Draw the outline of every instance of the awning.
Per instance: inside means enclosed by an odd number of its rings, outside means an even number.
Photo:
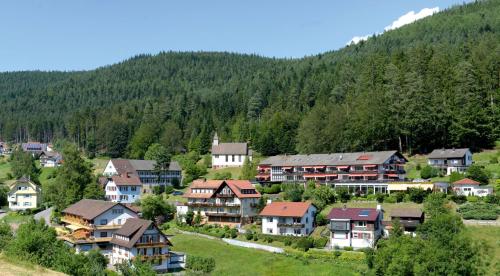
[[[310,178],[318,176],[315,174],[304,174],[303,177]]]
[[[286,166],[282,167],[282,169],[291,169],[294,167],[289,166]]]
[[[378,176],[378,174],[364,174],[364,176],[373,177]]]
[[[302,168],[307,169],[314,168],[314,166],[302,166]]]
[[[365,174],[349,174],[350,177],[361,177],[367,175]]]
[[[378,165],[363,165],[363,167],[368,168],[378,167],[376,166]]]
[[[326,167],[324,166],[314,166],[314,168],[318,169],[322,169]]]
[[[339,175],[335,174],[325,174],[325,176],[330,177],[336,177]]]
[[[387,174],[388,177],[399,177],[399,175],[395,174]]]
[[[351,166],[337,166],[337,168],[342,169],[347,169]]]

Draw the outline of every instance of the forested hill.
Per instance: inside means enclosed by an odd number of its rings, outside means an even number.
[[[489,147],[500,135],[500,42],[500,1],[486,1],[459,6],[340,50],[302,59],[273,59],[256,56],[225,53],[163,53],[156,55],[141,55],[117,64],[85,72],[21,72],[0,74],[0,137],[6,141],[72,139],[89,152],[141,158],[150,144],[160,142],[173,151],[185,149],[207,152],[215,129],[224,140],[251,141],[253,148],[266,155],[299,152],[333,152],[359,150],[401,149],[412,152],[426,152],[437,147]]]

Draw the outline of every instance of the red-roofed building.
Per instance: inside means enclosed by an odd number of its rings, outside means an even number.
[[[273,202],[269,204],[261,211],[260,216],[262,219],[262,233],[266,234],[277,235],[307,236],[314,231],[314,220],[317,210],[317,209],[311,202]]]
[[[186,204],[188,207],[188,211],[192,210],[195,214],[199,212],[205,223],[212,224],[217,224],[233,226],[238,226],[242,224],[252,222],[257,213],[256,207],[261,195],[248,180],[209,180],[199,179],[192,182],[183,196],[189,200]],[[186,208],[178,208],[178,215],[185,215],[185,209]]]
[[[380,208],[347,208],[333,208],[330,212],[328,216],[330,223],[329,227],[331,232],[330,235],[330,244],[332,248],[340,248],[347,247],[360,248],[373,247],[375,243],[381,236],[383,232],[382,226],[383,214]]]
[[[493,188],[488,186],[481,186],[481,183],[474,180],[467,178],[463,178],[465,179],[462,179],[452,183],[453,185],[453,191],[458,195],[472,196],[473,195],[483,197],[481,196],[486,196],[493,193]]]

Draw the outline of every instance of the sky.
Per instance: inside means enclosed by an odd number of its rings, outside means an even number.
[[[139,1],[117,0],[1,0],[0,5],[0,71],[41,70],[49,71],[54,70],[88,70],[118,62],[136,55],[146,53],[155,54],[161,51],[222,51],[262,55],[267,57],[298,58],[341,48],[351,41],[357,42],[372,34],[379,34],[435,12],[465,2],[456,0],[363,0],[336,1],[256,0],[247,1],[225,0],[176,1],[144,0]]]

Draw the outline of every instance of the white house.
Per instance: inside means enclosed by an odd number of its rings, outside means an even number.
[[[107,182],[105,186],[105,192],[106,200],[114,202],[129,203],[134,203],[139,200],[140,200],[142,183],[138,177],[134,175],[127,174],[123,176],[114,175],[110,177]]]
[[[212,158],[212,168],[231,167],[242,167],[247,157],[251,162],[252,158],[252,150],[250,150],[247,143],[219,143],[219,139],[216,132],[213,139],[211,152]]]
[[[473,180],[468,178],[465,178],[460,180],[453,183],[453,191],[458,195],[472,196],[472,195],[481,197],[486,196],[493,193],[493,188],[488,186],[481,186],[479,182]]]
[[[135,258],[139,258],[143,261],[150,261],[154,269],[158,272],[166,272],[172,269],[176,269],[184,267],[185,255],[170,251],[169,246],[172,245],[168,239],[158,228],[152,221],[135,218],[129,218],[123,225],[123,226],[114,233],[110,243],[112,244],[112,251],[109,262],[113,265],[125,262],[130,262]]]
[[[307,236],[314,231],[314,221],[317,209],[311,202],[273,202],[269,204],[261,211],[260,216],[262,219],[262,234],[278,235]]]
[[[431,152],[428,156],[428,165],[439,169],[446,173],[446,175],[450,175],[453,172],[465,172],[468,168],[473,163],[471,151],[467,148],[453,149],[436,149]]]
[[[192,182],[183,197],[187,198],[186,207],[195,213],[201,215],[204,223],[211,224],[227,225],[233,227],[238,227],[246,223],[251,223],[257,214],[257,205],[261,196],[260,194],[248,180],[208,180],[200,179]],[[182,213],[186,212],[185,209],[177,207]]]
[[[83,199],[63,210],[61,220],[63,228],[58,230],[59,238],[63,240],[69,245],[75,248],[77,252],[84,252],[93,249],[99,249],[103,255],[108,256],[111,254],[111,246],[110,242],[115,231],[121,228],[124,223],[129,219],[134,218],[138,218],[137,212],[129,207],[119,203],[99,200]]]
[[[328,218],[330,221],[330,246],[333,248],[341,248],[345,247],[360,248],[373,247],[375,243],[381,236],[383,232],[382,219],[383,221],[383,214],[379,205],[377,209],[373,208],[333,208],[329,213]]]
[[[160,186],[173,185],[175,181],[182,184],[182,169],[177,161],[171,161],[169,164],[169,168],[163,171],[159,172],[155,169],[156,161],[152,160],[117,159],[111,159],[106,166],[102,174],[106,176],[121,175],[133,175],[138,176],[142,184],[142,193],[152,193],[153,187]]]
[[[39,159],[41,167],[57,167],[61,165],[63,161],[62,156],[60,153],[53,151],[48,151],[48,150],[41,153]]]
[[[14,210],[23,210],[36,208],[40,206],[41,200],[41,188],[27,178],[23,177],[9,185],[9,191],[7,197],[9,209]]]

